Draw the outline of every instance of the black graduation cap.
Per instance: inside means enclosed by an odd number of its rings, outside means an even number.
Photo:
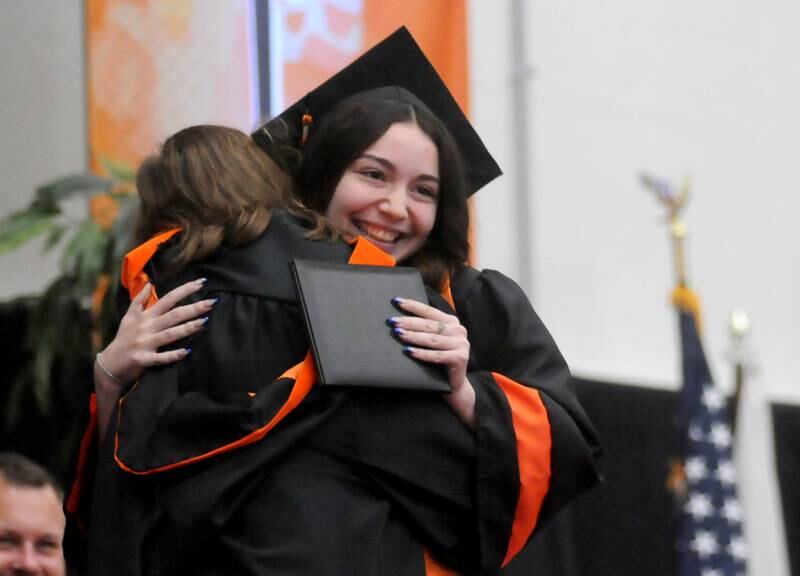
[[[462,111],[443,81],[406,28],[401,27],[286,110],[256,130],[251,137],[268,152],[277,145],[288,145],[301,150],[304,115],[309,114],[317,123],[327,111],[343,100],[360,93],[386,87],[400,87],[396,92],[402,100],[405,89],[418,99],[444,123],[458,144],[462,154],[470,195],[501,174],[501,170]]]

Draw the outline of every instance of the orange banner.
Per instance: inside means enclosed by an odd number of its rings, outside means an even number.
[[[105,173],[103,163],[121,164],[134,170],[144,157],[156,151],[157,145],[168,135],[189,125],[203,123],[223,124],[249,131],[253,122],[253,95],[257,87],[253,86],[254,36],[252,5],[248,0],[209,1],[175,0],[157,2],[152,0],[86,0],[89,153],[91,170]]]
[[[280,61],[272,63],[281,69],[272,77],[283,85],[274,98],[272,109],[275,114],[291,104],[402,25],[408,27],[448,86],[466,113],[469,107],[466,4],[465,0],[366,0],[362,1],[321,0],[301,4],[284,0],[273,0],[270,5],[270,15],[277,23],[275,29],[277,37],[271,39],[275,52],[281,55]]]

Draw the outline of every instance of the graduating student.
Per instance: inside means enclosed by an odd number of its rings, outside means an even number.
[[[321,217],[302,208],[289,197],[285,176],[246,134],[221,126],[194,126],[176,133],[165,142],[159,154],[145,161],[136,176],[141,205],[135,236],[142,244],[128,254],[123,265],[122,284],[133,300],[114,341],[96,359],[97,432],[103,438],[91,498],[87,572],[93,574],[200,573],[206,566],[189,569],[189,559],[199,558],[198,544],[217,533],[211,513],[194,522],[197,511],[185,498],[212,501],[222,484],[207,478],[206,460],[215,459],[213,473],[224,470],[225,455],[257,441],[281,421],[306,394],[311,383],[310,362],[303,363],[308,346],[289,273],[289,261],[292,257],[342,262],[389,263],[391,259],[364,241],[352,245],[332,241],[336,233]],[[290,427],[274,452],[279,454],[324,418],[310,413],[298,427]],[[217,557],[219,573],[229,573],[231,564]],[[189,294],[195,301],[173,309],[176,303]],[[235,473],[225,477],[240,490]],[[190,319],[213,310],[213,318]],[[158,346],[178,342],[165,350]]]
[[[447,365],[454,392],[446,398],[462,420],[474,429],[476,442],[475,487],[482,565],[485,570],[510,560],[530,537],[539,519],[547,517],[573,496],[597,481],[596,460],[601,452],[593,429],[575,398],[568,369],[552,339],[519,287],[507,277],[495,271],[478,271],[466,266],[468,217],[466,198],[500,172],[429,62],[405,29],[401,29],[254,134],[255,139],[294,173],[296,194],[306,206],[326,215],[343,235],[366,237],[393,256],[402,265],[419,267],[428,284],[443,292],[457,313],[449,316],[418,303],[409,302],[403,307],[420,318],[397,318],[396,329],[413,357]],[[468,334],[468,340],[466,348],[453,345],[453,340]]]

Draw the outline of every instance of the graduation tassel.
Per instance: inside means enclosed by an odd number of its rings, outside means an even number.
[[[302,117],[302,136],[301,143],[304,144],[306,142],[310,128],[313,123],[313,118],[311,114],[305,113]]]

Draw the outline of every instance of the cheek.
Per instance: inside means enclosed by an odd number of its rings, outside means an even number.
[[[436,220],[437,210],[437,206],[433,205],[423,205],[417,212],[416,218],[417,224],[417,231],[419,236],[423,243],[426,241],[432,230]]]

